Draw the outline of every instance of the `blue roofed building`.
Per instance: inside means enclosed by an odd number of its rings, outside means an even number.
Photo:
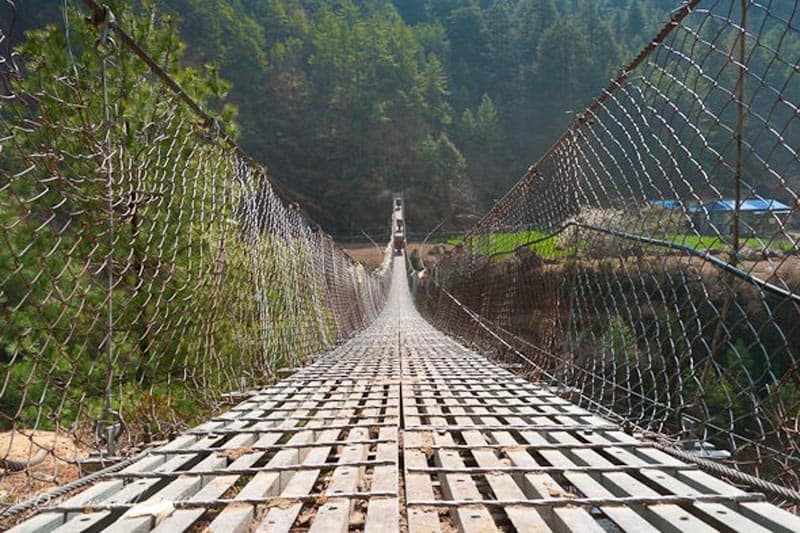
[[[736,199],[721,199],[698,202],[684,202],[680,200],[663,199],[665,200],[652,200],[648,202],[653,209],[678,210],[688,213],[697,232],[708,235],[717,233],[728,234],[732,233],[733,216],[736,209]],[[740,216],[740,228],[744,236],[756,236],[774,232],[777,226],[784,223],[793,211],[791,207],[775,199],[763,198],[749,198],[741,201],[739,208]]]
[[[761,213],[784,214],[791,212],[791,208],[787,205],[773,199],[746,199],[741,202],[740,207],[740,211],[745,212]],[[736,201],[732,199],[724,199],[712,202],[706,205],[709,212],[733,212],[736,207]]]
[[[681,209],[684,203],[680,200],[650,200],[649,203],[651,207],[658,209],[672,210],[677,209]]]

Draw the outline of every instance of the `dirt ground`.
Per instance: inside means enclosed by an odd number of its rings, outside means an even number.
[[[10,472],[2,468],[4,464],[0,461],[0,507],[25,501],[40,493],[76,480],[80,477],[80,471],[74,460],[88,455],[89,450],[79,445],[72,437],[64,433],[38,431],[9,431],[0,433],[0,459],[5,461],[24,462],[42,455],[41,451],[44,450],[46,454],[42,462],[26,470],[19,472]]]
[[[380,265],[383,258],[384,248],[379,249],[373,245],[369,244],[362,245],[351,245],[342,247],[343,250],[354,259],[371,268],[376,268]],[[435,243],[427,243],[423,245],[420,243],[408,243],[408,252],[409,254],[416,250],[420,253],[426,266],[430,266],[438,262],[443,255],[453,247],[450,245]]]

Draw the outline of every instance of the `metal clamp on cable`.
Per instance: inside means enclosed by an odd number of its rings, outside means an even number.
[[[118,439],[124,431],[124,423],[120,413],[110,408],[106,408],[96,422],[95,427],[95,435],[97,439],[105,444],[109,456],[115,456],[117,452]]]
[[[101,33],[95,42],[95,50],[102,56],[108,56],[116,47],[116,43],[111,35],[115,28],[116,24],[116,17],[108,5],[103,4],[100,10],[95,10],[92,15],[88,20],[93,25],[100,28]]]
[[[219,119],[215,117],[212,117],[207,127],[217,136],[223,136],[224,134],[223,128],[221,123]]]

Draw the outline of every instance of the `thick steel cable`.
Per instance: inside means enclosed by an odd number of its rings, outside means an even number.
[[[674,447],[654,442],[653,446],[677,458],[697,465],[703,470],[760,490],[767,494],[779,497],[782,500],[796,504],[800,503],[800,491],[794,490],[788,487],[767,481],[763,479],[726,466],[720,463]]]
[[[110,466],[89,474],[78,479],[41,494],[22,503],[12,505],[0,510],[0,524],[19,515],[53,504],[52,502],[69,494],[76,490],[86,487],[101,479],[109,474],[117,472],[127,467],[148,456],[149,451],[144,451],[133,456],[129,457]]]

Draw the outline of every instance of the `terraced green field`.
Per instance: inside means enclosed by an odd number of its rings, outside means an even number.
[[[543,258],[548,259],[555,259],[572,255],[588,246],[585,236],[576,242],[570,242],[561,234],[554,234],[536,230],[525,230],[517,232],[500,232],[477,237],[472,240],[473,251],[488,256],[500,256],[512,253],[520,246],[525,246]],[[674,234],[663,237],[662,240],[703,251],[722,251],[730,248],[730,243],[722,240],[717,236],[708,236],[689,234]],[[748,238],[742,240],[742,246],[758,250],[764,249],[766,244],[757,238]],[[769,248],[786,252],[792,251],[792,244],[786,241],[776,243],[770,243]],[[463,243],[463,237],[448,237],[440,242],[455,246]],[[653,251],[658,250],[658,246],[652,245]]]

